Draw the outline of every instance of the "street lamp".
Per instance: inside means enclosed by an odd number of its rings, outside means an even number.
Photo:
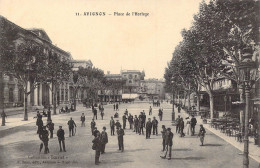
[[[253,75],[255,71],[254,70],[256,66],[255,62],[251,60],[252,56],[252,52],[253,52],[251,48],[244,48],[243,51],[242,55],[243,57],[238,67],[239,69],[240,79],[243,84],[245,88],[245,96],[246,100],[245,113],[245,118],[244,116],[245,122],[244,140],[244,144],[243,163],[243,168],[248,168],[249,166],[248,150],[249,146],[248,134],[249,132],[249,109],[250,111],[249,105],[250,93],[251,87],[254,83],[254,77]]]
[[[172,77],[171,85],[172,83],[172,122],[176,121],[175,120],[175,116],[174,105],[174,84],[173,86],[174,82]]]

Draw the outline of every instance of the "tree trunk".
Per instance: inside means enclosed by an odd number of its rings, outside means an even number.
[[[190,91],[188,91],[188,110],[192,109],[191,108],[190,95]]]
[[[56,101],[57,103],[56,98],[56,86],[54,83],[52,90],[53,88],[52,92],[53,98],[53,114],[56,115],[57,113],[56,112],[57,108]]]
[[[200,95],[197,91],[196,96],[197,94],[197,111],[200,111]]]
[[[24,120],[27,121],[28,119],[28,96],[27,91],[27,87],[26,85],[26,90],[24,94]]]
[[[244,115],[245,117],[245,112],[244,105],[241,105],[243,107],[240,111],[240,130],[242,133],[243,136],[244,134],[245,120]],[[245,98],[244,87],[242,85],[238,85],[240,97],[240,102],[243,104],[245,103]]]
[[[75,89],[74,96],[74,109],[72,110],[76,110],[76,101],[77,89]]]
[[[187,94],[186,90],[185,92],[184,90],[184,103],[183,104],[185,108],[186,106],[186,102],[187,98],[186,100]]]
[[[214,116],[214,98],[212,93],[210,92],[211,93],[207,93],[209,94],[210,104],[210,119],[213,119],[214,118],[213,114]]]

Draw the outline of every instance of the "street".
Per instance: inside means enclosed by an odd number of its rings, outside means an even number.
[[[160,104],[164,112],[163,121],[159,121],[158,116],[158,111],[159,107],[153,107],[153,116],[148,116],[148,108],[153,104],[143,103],[138,103],[134,104],[119,104],[119,117],[121,125],[122,123],[122,116],[126,108],[133,115],[138,115],[141,111],[145,110],[147,118],[155,116],[159,122],[158,132],[159,136],[151,135],[151,139],[146,140],[144,135],[139,135],[129,129],[128,121],[124,138],[125,152],[118,151],[117,136],[110,136],[109,119],[114,114],[113,105],[108,105],[104,106],[105,117],[102,121],[98,112],[97,128],[101,131],[103,126],[106,126],[108,135],[108,143],[106,147],[106,153],[101,155],[100,159],[101,163],[96,167],[160,167],[191,168],[201,167],[208,168],[237,168],[242,167],[242,160],[243,155],[239,155],[240,151],[215,135],[206,129],[205,146],[200,146],[200,142],[198,137],[186,135],[184,138],[180,138],[175,132],[175,127],[171,125],[171,119],[172,105],[166,103]],[[95,151],[92,150],[92,143],[93,137],[91,134],[90,123],[93,116],[91,110],[78,105],[78,111],[68,114],[60,114],[52,117],[53,122],[55,123],[54,138],[49,141],[50,154],[39,154],[40,139],[36,133],[37,128],[35,124],[36,119],[33,119],[33,116],[29,116],[29,120],[35,121],[25,125],[0,131],[0,168],[16,168],[65,167],[95,167],[94,159],[95,157]],[[171,127],[174,134],[173,145],[172,160],[161,159],[162,154],[162,140],[160,131],[163,124],[166,125],[166,128]],[[59,125],[62,125],[65,132],[65,142],[67,152],[59,152],[59,146],[56,134]],[[72,117],[77,125],[76,136],[68,137],[68,131],[67,122]],[[86,127],[81,127],[80,116],[83,111],[86,116]],[[250,158],[250,168],[257,168],[259,163]],[[197,123],[196,132],[198,132],[199,126]],[[46,118],[43,118],[44,124],[46,124]],[[179,114],[184,116],[186,114]]]

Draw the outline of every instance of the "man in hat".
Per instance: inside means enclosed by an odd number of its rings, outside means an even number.
[[[80,119],[81,119],[81,127],[83,127],[84,126],[85,128],[85,116],[83,112]]]
[[[116,120],[116,121],[115,125],[117,130],[119,127],[120,126],[121,128],[121,124],[120,124],[119,120]]]
[[[92,135],[94,135],[93,132],[94,134],[94,129],[96,125],[95,120],[94,122],[94,117],[91,122],[91,129]]]
[[[108,142],[108,136],[106,131],[106,127],[103,127],[103,130],[101,134],[101,154],[105,153],[105,147]]]
[[[69,137],[70,137],[72,136],[70,135],[74,136],[74,125],[76,128],[76,125],[73,119],[71,118],[73,117],[71,117],[67,124],[68,124],[69,128]],[[72,134],[71,134],[71,133],[72,133]]]
[[[133,117],[130,112],[128,118],[130,129],[133,129]]]
[[[151,118],[148,118],[148,120],[146,124],[146,139],[150,138],[152,126]]]
[[[194,136],[195,132],[195,127],[197,123],[197,122],[196,118],[192,115],[191,122],[191,135]]]
[[[126,127],[126,124],[127,118],[125,113],[122,118],[123,122],[123,129],[127,128]]]
[[[38,135],[42,130],[43,124],[42,117],[40,114],[37,119],[36,124],[38,126],[37,133]]]
[[[118,141],[119,151],[120,149],[123,153],[124,149],[124,145],[123,141],[124,131],[121,127],[121,126],[120,124],[118,128],[117,129]]]
[[[93,136],[96,137],[97,137],[97,133],[99,132],[97,129],[97,127],[94,127],[93,132]]]
[[[150,105],[149,111],[149,115],[152,115],[152,109]]]
[[[167,128],[166,137],[165,141],[166,147],[165,155],[160,157],[164,159],[165,159],[167,155],[168,151],[169,152],[169,156],[168,160],[171,160],[171,156],[173,141],[173,136],[174,136],[172,132],[171,133],[171,128]]]
[[[115,129],[115,122],[113,118],[113,116],[111,116],[110,124],[111,132],[111,136],[114,135]]]
[[[201,123],[199,133],[198,132],[198,137],[200,137],[201,145],[199,146],[203,146],[204,145],[204,141],[205,133],[206,133],[205,129]]]
[[[101,150],[101,135],[99,131],[98,132],[97,130],[96,135],[95,137],[92,141],[93,144],[92,149],[95,150],[95,164],[97,165],[101,162],[99,161]]]
[[[44,150],[44,154],[50,153],[49,152],[48,144],[49,138],[48,139],[49,134],[47,130],[46,131],[46,126],[41,127],[44,129],[39,133],[39,137],[43,143],[40,145],[40,153],[43,147],[43,144],[45,149]]]
[[[135,115],[134,122],[134,132],[136,132],[136,135],[139,131],[139,127],[138,129],[139,122],[139,118],[138,120],[137,115]]]
[[[60,152],[62,152],[62,151],[61,142],[62,144],[64,153],[65,151],[66,153],[65,144],[65,133],[63,129],[62,130],[62,126],[59,126],[59,130],[57,132],[58,141],[59,141]]]
[[[157,122],[156,117],[154,117],[152,123],[153,131],[153,135],[155,135],[155,132],[157,136],[158,134],[158,120]]]
[[[163,143],[162,141],[163,149],[162,151],[165,151],[165,145],[166,147],[165,141],[167,134],[166,136],[167,131],[165,125],[162,125],[162,132],[161,130],[162,135]]]
[[[52,121],[51,119],[47,125],[46,125],[50,132],[50,138],[54,138],[53,137],[54,123]]]

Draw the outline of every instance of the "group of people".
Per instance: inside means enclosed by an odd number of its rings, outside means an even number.
[[[153,107],[160,107],[160,101],[159,100],[155,101],[153,99]]]

